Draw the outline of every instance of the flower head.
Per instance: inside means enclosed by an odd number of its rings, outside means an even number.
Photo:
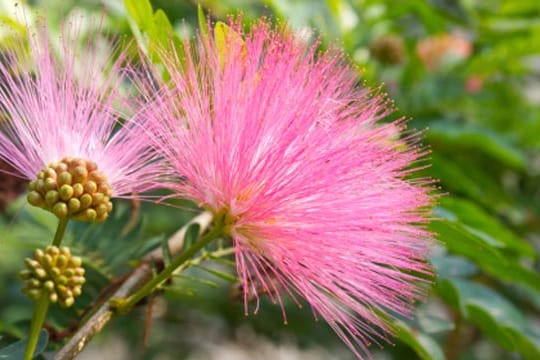
[[[98,49],[102,37],[96,35],[83,42],[78,28],[74,25],[65,26],[60,40],[49,39],[45,25],[38,23],[39,33],[28,36],[28,47],[21,42],[16,48],[2,49],[0,56],[0,77],[3,81],[0,88],[0,158],[15,168],[14,175],[30,180],[28,200],[33,205],[39,206],[51,211],[61,218],[68,217],[90,221],[103,221],[112,209],[111,197],[130,196],[151,188],[159,175],[158,165],[140,126],[131,121],[117,108],[128,103],[119,86],[126,76],[121,64],[127,58],[123,52],[113,51],[103,58],[103,49]],[[60,52],[56,54],[51,44],[59,41]]]
[[[434,71],[440,68],[447,63],[452,64],[458,63],[469,57],[473,53],[473,48],[470,40],[466,38],[463,34],[457,33],[453,34],[444,34],[436,35],[423,39],[417,43],[416,50],[418,56],[427,69],[431,71]]]
[[[323,317],[359,358],[368,353],[367,344],[387,339],[391,326],[383,314],[409,315],[415,301],[424,295],[419,274],[431,274],[425,257],[430,245],[429,234],[421,227],[426,221],[430,201],[428,181],[407,179],[413,171],[411,167],[423,154],[414,134],[400,141],[399,134],[404,126],[402,121],[385,124],[379,122],[388,112],[384,99],[359,86],[356,71],[335,51],[319,53],[315,46],[305,44],[285,28],[275,29],[264,20],[252,26],[249,33],[243,33],[239,22],[231,22],[229,27],[216,30],[215,35],[201,35],[194,44],[185,41],[186,56],[180,61],[172,58],[166,66],[174,88],[155,102],[157,110],[153,111],[156,146],[170,163],[172,171],[179,179],[173,186],[179,196],[190,198],[225,221],[225,234],[232,238],[236,249],[237,271],[242,282],[247,313],[249,297],[261,291],[283,306],[281,295],[287,293],[298,303],[301,296],[310,304],[317,316]]]

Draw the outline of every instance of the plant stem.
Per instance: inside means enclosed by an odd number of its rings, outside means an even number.
[[[28,341],[24,357],[24,360],[32,360],[34,353],[39,337],[40,331],[46,316],[49,304],[48,294],[44,293],[40,298],[35,305],[29,333]]]
[[[60,245],[64,235],[69,219],[70,218],[64,217],[66,218],[59,218],[59,220],[55,235],[52,244],[54,246],[58,246]]]
[[[212,241],[222,235],[224,224],[221,222],[216,221],[216,222],[211,230],[203,236],[189,248],[184,251],[157,275],[140,289],[126,299],[112,299],[111,301],[118,311],[125,312],[164,283],[172,275],[174,271],[180,267],[200,250]]]
[[[48,293],[44,292],[34,306],[34,311],[31,323],[27,346],[25,351],[24,360],[32,360],[34,353],[39,337],[40,331],[47,314],[49,303]],[[63,238],[69,219],[67,218],[60,218],[57,227],[54,238],[52,242],[52,246],[59,246]]]

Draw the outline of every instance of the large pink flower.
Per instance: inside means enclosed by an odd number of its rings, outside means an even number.
[[[0,56],[0,158],[10,164],[16,171],[15,175],[31,180],[29,202],[52,211],[60,217],[72,216],[82,220],[104,220],[110,210],[109,197],[130,196],[153,187],[159,175],[159,168],[141,127],[134,125],[118,107],[127,108],[128,100],[121,92],[121,85],[125,78],[122,64],[126,56],[121,52],[113,49],[107,53],[109,43],[100,34],[83,41],[77,25],[66,26],[58,39],[49,39],[47,28],[40,21],[37,34],[30,33],[27,42],[21,42],[14,47],[2,49]],[[50,43],[56,44],[59,52]]]
[[[248,312],[248,296],[261,290],[282,305],[281,295],[287,293],[298,303],[300,295],[310,304],[317,316],[323,317],[359,358],[368,354],[367,344],[385,342],[391,327],[386,317],[392,314],[409,315],[415,301],[423,296],[425,281],[419,279],[431,273],[425,258],[431,244],[430,235],[423,227],[429,215],[430,187],[426,179],[410,179],[414,165],[425,152],[417,144],[417,135],[399,139],[403,121],[385,124],[379,122],[389,111],[387,102],[358,85],[357,73],[336,51],[319,53],[315,46],[305,44],[289,30],[272,28],[265,20],[253,25],[249,33],[243,33],[239,21],[229,24],[233,31],[218,29],[217,35],[199,36],[194,43],[185,42],[186,56],[180,59],[171,53],[166,68],[171,77],[172,90],[155,103],[161,107],[152,113],[158,148],[169,162],[173,173],[179,180],[173,187],[179,196],[189,198],[227,220],[226,233],[231,236],[236,248],[237,271],[242,282]]]

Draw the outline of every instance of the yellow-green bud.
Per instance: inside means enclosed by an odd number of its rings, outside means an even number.
[[[33,190],[28,193],[27,198],[28,201],[31,205],[40,207],[44,205],[44,200],[42,196],[41,196],[39,192]]]
[[[49,301],[52,303],[54,303],[58,302],[58,297],[57,293],[49,293]]]
[[[84,193],[84,186],[80,183],[76,183],[72,185],[73,191],[73,196],[78,198],[79,197]]]
[[[85,183],[84,188],[85,192],[89,194],[94,194],[97,190],[97,186],[96,182],[90,180]]]
[[[73,195],[74,191],[72,186],[65,184],[61,186],[59,190],[60,198],[65,201],[70,200]]]
[[[47,205],[51,207],[58,201],[60,197],[58,192],[53,190],[48,190],[45,196],[45,201]]]
[[[52,212],[59,218],[69,217],[85,221],[104,221],[112,210],[112,203],[110,199],[113,192],[103,172],[99,171],[95,163],[79,158],[72,158],[66,157],[59,161],[51,163],[43,170],[37,174],[37,178],[29,183],[28,202],[32,205],[40,207]]]
[[[72,183],[72,175],[67,171],[65,171],[61,173],[60,174],[58,177],[58,183],[61,185],[68,184],[66,185],[71,185]]]
[[[46,191],[47,190],[54,190],[56,189],[58,185],[56,179],[50,178],[46,178],[44,182]]]
[[[64,218],[67,217],[68,213],[68,206],[63,202],[58,202],[53,206],[52,211],[56,216],[60,218]]]
[[[77,212],[81,207],[81,205],[80,200],[73,198],[71,198],[68,203],[68,209],[71,215]]]
[[[74,298],[82,293],[82,286],[85,281],[81,258],[72,256],[68,247],[59,248],[55,246],[48,246],[43,250],[39,249],[35,251],[34,257],[25,259],[26,269],[20,272],[20,276],[24,281],[23,292],[27,294],[32,299],[36,300],[45,295],[53,303],[57,302],[64,307],[69,307],[75,302]]]

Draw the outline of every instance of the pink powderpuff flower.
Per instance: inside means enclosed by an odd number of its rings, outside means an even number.
[[[22,41],[13,47],[2,49],[0,55],[0,114],[0,158],[15,169],[14,175],[30,180],[28,200],[32,204],[51,211],[61,218],[68,217],[86,221],[105,220],[112,208],[111,197],[130,197],[154,187],[159,177],[159,163],[146,138],[140,124],[135,125],[117,106],[127,107],[129,100],[120,90],[127,73],[122,66],[127,54],[115,48],[105,56],[99,46],[107,42],[101,34],[91,35],[84,41],[77,25],[65,26],[59,39],[49,38],[44,18],[38,25],[36,34],[30,33],[26,42]],[[56,44],[59,50],[57,55],[52,44]]]
[[[249,310],[249,298],[256,297],[258,306],[259,291],[283,307],[282,296],[287,293],[298,305],[301,297],[310,304],[316,317],[322,317],[359,358],[369,355],[368,344],[385,342],[392,331],[390,318],[395,315],[410,316],[415,301],[424,298],[431,269],[425,258],[433,241],[425,228],[432,200],[430,180],[410,178],[425,152],[418,144],[419,135],[400,136],[404,129],[403,121],[380,123],[390,110],[385,99],[358,85],[358,74],[337,51],[318,52],[317,45],[308,45],[284,27],[273,28],[265,19],[252,25],[249,32],[243,32],[240,19],[226,25],[217,23],[214,35],[199,35],[195,42],[184,41],[185,54],[181,57],[164,50],[165,66],[171,80],[146,116],[150,117],[157,149],[170,164],[171,173],[179,180],[169,186],[181,197],[188,198],[225,219],[225,234],[231,237],[236,250],[237,271],[242,283],[246,314]]]

